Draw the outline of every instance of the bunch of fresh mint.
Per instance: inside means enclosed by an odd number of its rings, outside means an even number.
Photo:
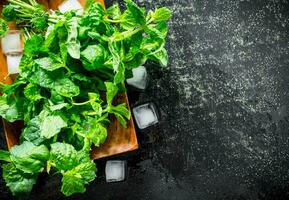
[[[20,137],[20,144],[11,148],[10,152],[1,150],[0,159],[9,163],[2,165],[4,180],[14,195],[22,195],[30,192],[40,172],[62,173],[62,184],[61,191],[67,196],[85,191],[85,185],[96,178],[96,165],[90,158],[90,151],[91,145],[98,146],[106,141],[107,133],[107,127],[110,123],[109,115],[113,114],[124,127],[131,116],[125,104],[113,105],[113,100],[117,93],[125,91],[124,81],[132,75],[132,69],[143,64],[148,60],[155,61],[166,67],[168,58],[165,48],[165,40],[168,30],[167,21],[171,16],[171,12],[165,7],[147,12],[142,8],[138,7],[132,0],[126,0],[126,10],[121,11],[117,3],[106,10],[98,3],[88,0],[85,6],[85,11],[83,15],[78,15],[73,11],[62,14],[57,11],[51,15],[34,0],[9,0],[9,4],[4,6],[0,23],[0,35],[4,35],[8,31],[6,21],[16,21],[17,25],[23,30],[25,38],[24,53],[20,63],[20,74],[14,83],[10,85],[1,84],[0,90],[3,94],[0,98],[0,115],[9,122],[23,119],[25,126]]]

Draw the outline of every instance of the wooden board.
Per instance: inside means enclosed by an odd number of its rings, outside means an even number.
[[[97,159],[130,151],[138,149],[138,144],[134,125],[132,117],[128,123],[128,127],[127,129],[121,126],[119,122],[115,118],[111,118],[112,122],[108,128],[108,136],[106,142],[98,148],[93,148],[91,152],[91,159]],[[7,145],[9,149],[13,146],[19,142],[19,136],[23,127],[23,123],[21,122],[9,123],[3,120],[5,136],[6,137]],[[3,54],[0,46],[0,81],[6,83],[13,83],[13,77],[7,76],[7,71],[6,58]],[[64,0],[38,0],[44,5],[50,9],[57,9],[58,5]],[[129,103],[128,98],[126,93],[122,94],[119,94],[116,100],[116,103],[126,103],[129,108]],[[78,0],[83,6],[86,0]],[[0,10],[2,10],[3,1],[0,1]],[[104,6],[104,0],[99,0],[100,3]],[[10,28],[15,27],[15,25],[11,23]]]

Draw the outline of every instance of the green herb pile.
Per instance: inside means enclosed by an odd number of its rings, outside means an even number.
[[[121,124],[126,127],[126,121],[130,119],[131,115],[125,104],[113,104],[114,99],[118,92],[125,92],[124,80],[131,77],[132,69],[143,64],[148,60],[156,61],[162,66],[166,66],[168,58],[167,53],[164,47],[168,28],[166,21],[171,17],[171,13],[166,7],[147,12],[130,0],[126,0],[126,10],[121,11],[117,3],[106,10],[98,3],[88,0],[85,6],[85,11],[83,15],[77,15],[74,10],[61,15],[60,11],[50,14],[34,0],[9,0],[9,4],[4,6],[0,23],[0,35],[4,36],[8,29],[7,22],[16,21],[18,27],[22,29],[25,37],[24,53],[20,63],[20,74],[12,85],[1,84],[0,90],[3,94],[0,98],[0,115],[9,122],[23,120],[25,125],[20,137],[20,144],[13,147],[10,152],[1,150],[0,159],[9,163],[2,165],[4,180],[14,195],[22,195],[31,191],[40,172],[58,173],[62,175],[61,192],[67,196],[77,193],[85,192],[85,185],[94,180],[96,176],[96,165],[90,158],[90,150],[92,145],[97,147],[106,141],[107,134],[107,127],[110,122],[110,115],[114,115]]]

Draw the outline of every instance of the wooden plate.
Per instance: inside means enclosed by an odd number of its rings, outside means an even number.
[[[108,136],[106,142],[98,148],[93,148],[91,152],[91,159],[97,159],[134,150],[138,149],[138,144],[135,130],[134,125],[132,117],[128,123],[128,127],[127,129],[121,126],[119,122],[114,118],[112,118],[110,126],[108,128]],[[23,123],[21,122],[9,123],[3,120],[5,136],[6,138],[8,148],[10,149],[13,145],[18,144],[19,140],[19,136],[23,127]],[[0,81],[8,84],[13,82],[13,77],[6,75],[8,74],[7,69],[6,58],[2,51],[0,46]],[[39,0],[41,3],[50,9],[57,9],[58,5],[64,0]],[[126,93],[122,94],[119,94],[116,100],[116,103],[126,103],[129,108],[129,103],[128,98]],[[83,6],[86,0],[78,0]],[[2,10],[3,1],[0,1],[0,10]],[[98,1],[104,6],[104,1],[102,0]],[[15,27],[12,23],[9,28]]]

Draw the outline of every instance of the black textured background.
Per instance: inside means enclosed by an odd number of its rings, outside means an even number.
[[[128,160],[127,180],[119,183],[106,183],[104,175],[105,159],[98,161],[98,178],[87,187],[87,192],[68,198],[73,200],[84,199],[157,199],[170,200],[174,199],[219,200],[242,200],[289,199],[289,117],[289,54],[289,2],[284,0],[136,0],[139,4],[151,9],[160,6],[168,6],[175,14],[171,21],[167,47],[170,55],[170,66],[166,69],[160,70],[152,64],[147,64],[151,78],[149,87],[144,93],[128,92],[133,106],[140,103],[151,101],[157,105],[161,116],[160,124],[137,133],[140,144],[139,151],[115,157]],[[41,178],[31,195],[22,199],[61,199],[59,177],[55,175]],[[1,199],[13,199],[1,179],[0,180]]]

